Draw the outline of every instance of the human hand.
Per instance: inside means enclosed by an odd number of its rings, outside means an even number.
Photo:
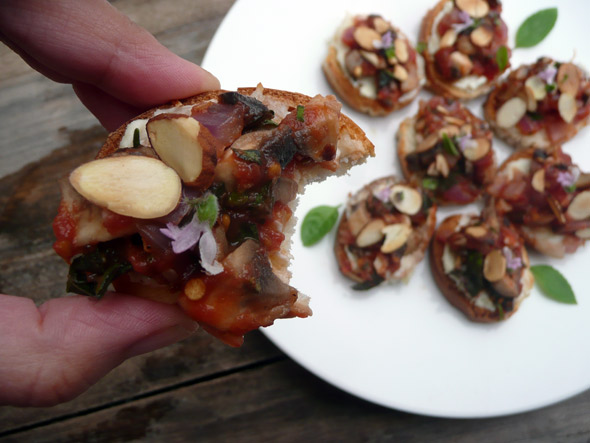
[[[0,39],[19,54],[32,67],[57,82],[71,83],[78,97],[109,131],[147,109],[172,99],[186,97],[208,90],[220,88],[218,80],[206,71],[170,52],[145,30],[136,25],[104,0],[3,0],[0,4]],[[107,294],[102,300],[96,300],[80,296],[54,299],[38,307],[29,298],[0,295],[0,403],[22,406],[46,406],[69,400],[80,394],[127,358],[159,348],[183,339],[192,334],[198,326],[177,307],[121,294]]]

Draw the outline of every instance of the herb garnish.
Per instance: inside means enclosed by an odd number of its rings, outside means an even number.
[[[139,128],[135,128],[133,135],[133,148],[138,148],[140,145],[140,132]]]
[[[515,48],[519,47],[526,48],[534,46],[541,42],[549,33],[555,25],[558,16],[558,12],[557,8],[550,8],[541,10],[528,17],[519,27],[516,34],[516,41]]]
[[[424,177],[422,181],[422,186],[424,189],[431,190],[435,190],[437,189],[439,184],[439,180],[435,177]]]
[[[386,48],[384,52],[385,52],[385,56],[389,59],[391,59],[395,57],[396,56],[395,49],[392,45],[391,47]]]
[[[261,164],[261,152],[255,149],[249,150],[244,150],[233,148],[232,149],[235,155],[239,158],[246,161],[251,162],[258,164]]]
[[[458,150],[456,146],[450,137],[445,133],[443,133],[442,136],[443,146],[446,151],[450,154],[454,156],[458,156],[460,155]]]
[[[496,62],[500,71],[503,71],[506,67],[508,63],[508,51],[507,47],[502,45],[498,49],[496,53]]]
[[[535,265],[530,267],[530,269],[535,277],[535,281],[542,292],[548,297],[559,302],[569,304],[578,304],[574,293],[569,283],[561,273],[550,265]]]
[[[301,228],[301,238],[304,246],[312,246],[321,240],[334,226],[338,218],[338,210],[339,206],[334,206],[322,205],[314,208],[308,212],[303,220]]]
[[[304,122],[304,106],[300,105],[298,105],[297,108],[296,119],[301,122]]]
[[[421,54],[425,51],[427,47],[427,43],[422,41],[421,41],[417,43],[416,47],[416,51]]]
[[[213,193],[207,193],[204,197],[190,199],[186,201],[187,204],[195,209],[199,221],[203,222],[207,221],[212,228],[215,223],[219,213],[219,206],[217,198]]]

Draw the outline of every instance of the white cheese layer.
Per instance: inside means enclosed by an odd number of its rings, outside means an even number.
[[[474,305],[481,308],[494,312],[496,311],[496,307],[486,292],[480,292],[474,299]]]
[[[437,31],[438,26],[442,18],[453,9],[454,5],[453,1],[449,0],[443,7],[439,14],[435,18],[433,22],[429,39],[428,44],[428,51],[431,55],[437,52],[440,47],[440,38]]]
[[[480,76],[470,75],[457,80],[453,85],[457,88],[462,89],[468,91],[474,91],[478,89],[482,86],[487,82],[487,78],[484,76]]]

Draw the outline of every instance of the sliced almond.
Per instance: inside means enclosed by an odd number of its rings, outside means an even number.
[[[356,237],[362,229],[364,227],[368,224],[371,219],[370,215],[364,204],[359,204],[357,208],[352,212],[348,218],[348,226],[351,233]]]
[[[468,56],[458,51],[455,51],[450,54],[450,61],[453,67],[454,67],[460,72],[461,76],[465,76],[469,74],[473,68],[473,64]]]
[[[535,99],[535,95],[531,88],[527,86],[525,86],[526,100],[527,106],[527,110],[531,112],[535,112],[537,110],[538,106],[537,100]]]
[[[427,169],[427,175],[435,177],[439,175],[439,172],[436,164],[436,160],[435,162],[432,162]]]
[[[530,76],[525,82],[525,87],[530,89],[534,99],[538,101],[542,100],[546,97],[547,93],[546,86],[545,82],[539,77],[535,75],[536,76]]]
[[[440,113],[444,115],[448,115],[449,114],[449,110],[443,106],[441,105],[437,105],[436,110]]]
[[[469,35],[459,35],[457,38],[456,45],[457,49],[462,53],[468,55],[473,55],[479,50],[471,41]]]
[[[377,53],[373,52],[365,51],[360,51],[363,58],[367,61],[372,65],[378,69],[383,69],[386,67],[386,63],[384,59],[380,57]]]
[[[408,72],[408,77],[403,81],[402,81],[400,85],[400,89],[404,92],[408,92],[414,90],[419,86],[420,80],[419,76],[416,74],[410,75]]]
[[[543,169],[539,169],[534,173],[532,177],[531,184],[534,190],[538,192],[543,193],[545,189],[545,170]]]
[[[216,142],[207,130],[202,128],[199,122],[193,118],[185,115],[171,114],[161,114],[149,120],[147,124],[147,130],[150,142],[157,153],[164,162],[175,170],[185,183],[192,186],[209,187],[214,177],[217,160],[216,151]]]
[[[487,228],[483,226],[470,226],[465,229],[465,233],[474,238],[481,238],[485,236],[488,232]]]
[[[365,26],[361,26],[356,28],[353,34],[355,41],[364,49],[370,51],[374,51],[375,49],[374,42],[381,42],[381,36],[378,32],[371,28]]]
[[[590,190],[588,191],[584,191],[575,196],[568,207],[566,213],[571,219],[576,220],[583,220],[590,217]]]
[[[487,47],[493,39],[493,32],[487,28],[483,26],[479,26],[470,34],[470,38],[473,43],[477,46],[482,47]]]
[[[577,104],[574,96],[568,93],[562,93],[558,100],[558,110],[560,115],[565,122],[570,123],[572,122],[577,112]]]
[[[501,250],[497,249],[487,254],[484,260],[483,273],[487,281],[494,282],[498,281],[502,279],[506,273],[506,259],[503,254]]]
[[[584,228],[586,229],[582,229],[575,232],[576,236],[582,239],[590,239],[590,228]]]
[[[179,176],[174,170],[155,158],[129,155],[100,159],[81,165],[70,174],[69,181],[76,191],[92,203],[121,215],[142,219],[150,219],[164,216],[170,213],[177,205],[180,199],[182,186]]]
[[[408,215],[413,215],[419,212],[422,206],[422,197],[420,192],[411,187],[403,185],[394,185],[391,190],[390,199],[394,206],[401,212]]]
[[[581,172],[577,180],[576,181],[575,185],[577,189],[582,189],[588,187],[590,187],[590,173]]]
[[[356,239],[356,245],[362,248],[370,246],[375,244],[382,240],[384,236],[382,230],[385,226],[385,222],[381,219],[375,219],[370,222],[363,228],[359,234]]]
[[[580,74],[578,68],[574,64],[570,63],[564,63],[560,65],[557,75],[556,82],[559,90],[563,93],[569,94],[574,97],[577,95],[580,85]]]
[[[465,124],[460,127],[460,133],[464,135],[471,134],[472,132],[472,126],[469,124]]]
[[[443,35],[440,40],[440,48],[444,48],[453,46],[457,39],[457,34],[455,30],[451,28],[450,27]]]
[[[416,152],[423,152],[428,150],[435,146],[439,140],[439,137],[437,133],[432,133],[418,144],[416,147]]]
[[[409,54],[408,49],[406,42],[402,39],[401,38],[397,38],[394,42],[394,46],[396,58],[400,61],[399,62],[403,63],[407,62],[409,58]]]
[[[447,161],[443,155],[439,153],[439,154],[436,155],[435,162],[436,168],[444,178],[448,177],[450,170],[449,166]]]
[[[184,288],[184,294],[191,300],[195,301],[201,299],[205,295],[206,289],[205,283],[199,278],[193,278],[187,282]]]
[[[489,140],[484,138],[478,138],[474,139],[472,145],[467,147],[463,150],[463,154],[466,159],[473,162],[477,161],[484,157],[489,151],[491,147],[491,144]]]
[[[381,17],[375,17],[373,20],[373,26],[375,29],[379,34],[383,34],[389,30],[390,30],[390,26],[388,22]]]
[[[456,0],[456,4],[459,9],[467,13],[474,18],[482,18],[486,16],[489,11],[489,7],[488,3],[484,0]]]
[[[447,115],[443,117],[447,122],[457,126],[461,126],[466,123],[465,122],[465,121],[456,117],[449,115]]]
[[[396,224],[388,225],[382,228],[382,232],[385,236],[385,239],[381,248],[381,252],[386,253],[390,253],[398,249],[404,245],[407,241],[412,231],[412,228],[406,224],[400,223]]]
[[[408,73],[406,69],[401,65],[397,64],[399,65],[395,65],[393,72],[393,77],[402,82],[408,79]]]
[[[527,105],[521,98],[517,97],[513,97],[507,101],[498,109],[496,117],[496,122],[500,128],[507,128],[512,127],[517,124],[520,120],[525,114],[527,109]]]

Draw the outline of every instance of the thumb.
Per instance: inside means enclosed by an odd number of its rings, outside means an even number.
[[[127,358],[157,349],[188,337],[196,331],[198,324],[191,320],[175,305],[167,305],[136,297],[110,293],[100,300],[80,296],[66,297],[52,300],[37,308],[30,299],[0,295],[0,396],[0,404],[9,404],[21,406],[47,406],[69,400],[83,392]]]

